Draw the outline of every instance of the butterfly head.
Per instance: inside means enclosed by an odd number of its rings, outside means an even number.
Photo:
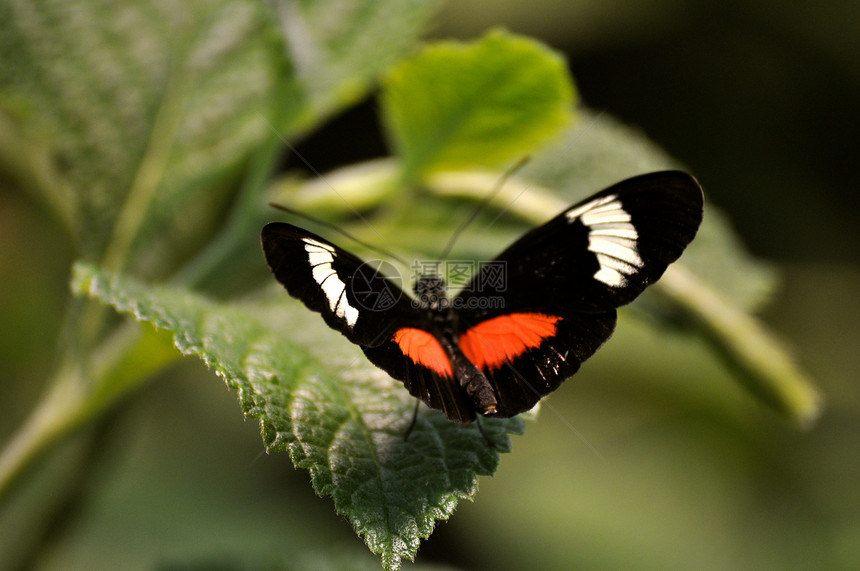
[[[438,309],[444,307],[447,301],[447,297],[446,293],[447,285],[444,279],[435,275],[422,275],[417,280],[414,287],[414,291],[417,299],[421,307],[432,309]]]

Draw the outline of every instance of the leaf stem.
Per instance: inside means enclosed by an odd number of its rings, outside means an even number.
[[[172,144],[176,139],[174,135],[178,128],[181,115],[176,108],[178,103],[174,94],[183,92],[182,86],[176,84],[183,81],[174,78],[172,73],[167,82],[161,104],[156,115],[147,147],[122,209],[115,222],[113,234],[108,243],[108,248],[102,260],[102,267],[118,272],[124,270],[135,239],[143,225],[158,190],[170,156]]]
[[[25,422],[18,430],[0,455],[0,506],[7,497],[9,493],[33,464],[58,437],[68,431],[74,411],[80,409],[81,397],[80,367],[67,361],[60,365],[57,372],[49,384],[48,392],[41,400]]]
[[[520,218],[536,223],[542,223],[569,205],[549,190],[514,175],[510,177],[489,203],[497,207],[502,212],[510,211]],[[477,200],[484,200],[498,183],[502,175],[501,171],[460,171],[440,172],[430,175],[426,181],[428,189],[439,196],[452,196],[467,197]]]
[[[247,236],[259,234],[261,211],[261,196],[282,152],[281,140],[273,136],[265,145],[254,154],[248,174],[243,182],[233,209],[223,228],[212,241],[171,279],[171,283],[183,283],[192,288],[200,288],[217,273],[222,272],[247,243]]]
[[[83,359],[75,348],[69,348],[62,357],[45,395],[0,455],[0,506],[7,499],[11,491],[37,460],[62,438],[89,420],[100,415],[152,374],[179,357],[169,337],[148,328],[141,331],[139,324],[128,322],[120,326],[95,347],[87,359]]]
[[[822,402],[821,396],[805,373],[796,366],[788,351],[759,320],[741,311],[703,283],[682,264],[674,264],[666,272],[658,284],[662,293],[686,311],[693,319],[710,343],[727,362],[740,373],[739,378],[749,390],[765,403],[803,427],[810,427],[820,415]]]

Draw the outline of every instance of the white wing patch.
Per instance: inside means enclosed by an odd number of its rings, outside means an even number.
[[[349,327],[353,327],[358,319],[358,311],[349,304],[345,292],[345,285],[333,269],[332,265],[335,253],[331,246],[309,238],[303,239],[314,279],[322,289],[329,303],[330,309],[337,316],[346,320]]]
[[[631,223],[631,217],[624,209],[617,195],[608,195],[589,202],[567,212],[566,216],[569,222],[580,220],[589,230],[589,251],[595,253],[601,268],[592,277],[611,287],[622,287],[626,285],[628,276],[633,275],[644,264],[637,250],[638,233]]]

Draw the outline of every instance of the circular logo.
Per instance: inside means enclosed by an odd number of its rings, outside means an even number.
[[[391,308],[399,301],[402,294],[402,279],[396,268],[391,264],[383,260],[370,260],[360,265],[352,276],[350,287],[357,303],[364,309],[372,311],[385,311]]]

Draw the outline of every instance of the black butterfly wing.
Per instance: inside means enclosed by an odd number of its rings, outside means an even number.
[[[613,332],[616,321],[616,311],[612,310],[604,313],[556,315],[534,311],[518,311],[486,320],[470,327],[461,321],[464,330],[459,341],[461,350],[484,374],[491,385],[497,401],[496,414],[502,417],[508,417],[531,409],[544,396],[558,388],[563,381],[577,372],[582,362],[591,356]]]
[[[367,264],[353,254],[306,230],[286,223],[274,222],[266,225],[262,230],[261,241],[266,260],[275,277],[287,290],[290,295],[300,300],[311,310],[320,313],[327,324],[347,337],[352,342],[365,347],[378,346],[391,337],[399,322],[413,317],[416,312],[411,306],[410,298],[393,282],[380,273],[375,265]]]
[[[442,411],[449,420],[464,423],[468,423],[475,419],[475,406],[461,387],[451,367],[446,367],[443,362],[419,362],[406,355],[402,344],[393,335],[378,347],[362,347],[367,359],[388,373],[391,377],[402,381],[408,392],[431,408]],[[410,331],[411,327],[400,329]]]
[[[528,308],[552,308],[575,312],[597,313],[607,311],[629,303],[663,274],[668,265],[676,260],[694,237],[702,220],[703,198],[701,187],[691,175],[678,171],[662,171],[634,177],[618,183],[570,207],[548,222],[528,232],[506,249],[490,264],[485,265],[458,297],[458,305],[468,309],[461,314],[475,321],[513,309]],[[501,308],[475,298],[494,296],[504,300]]]
[[[454,301],[459,316],[458,331],[462,351],[486,374],[499,398],[499,415],[508,416],[531,408],[541,397],[555,389],[612,335],[616,318],[615,308],[628,303],[662,275],[669,264],[676,260],[696,234],[702,218],[703,194],[695,178],[679,171],[664,171],[631,178],[616,184],[572,206],[547,223],[527,233],[500,254],[493,262],[484,266]]]
[[[356,256],[324,239],[301,228],[284,223],[269,223],[262,231],[261,242],[268,265],[277,279],[292,296],[300,300],[311,310],[320,313],[327,324],[361,347],[368,359],[395,379],[402,381],[409,392],[432,408],[443,411],[452,421],[469,422],[475,418],[474,408],[460,387],[442,347],[429,330],[426,312],[416,309],[398,286]],[[422,358],[417,357],[416,343],[425,345]]]

